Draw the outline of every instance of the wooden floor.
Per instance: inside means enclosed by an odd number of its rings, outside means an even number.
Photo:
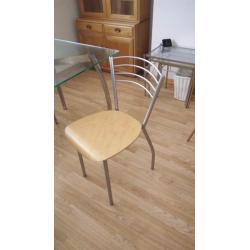
[[[85,161],[85,165],[88,177],[83,179],[77,154],[64,135],[64,129],[66,125],[88,114],[106,109],[105,101],[101,86],[95,72],[87,72],[68,82],[63,88],[68,109],[67,111],[62,109],[58,95],[55,93],[55,113],[60,124],[55,126],[55,249],[59,250],[84,249],[104,250],[109,249],[172,250],[183,250],[194,249],[194,218],[195,214],[194,205],[195,200],[194,193],[195,176],[194,159],[194,136],[190,142],[185,142],[194,127],[194,101],[192,101],[189,109],[185,109],[183,102],[178,101],[173,98],[173,88],[167,89],[163,88],[158,99],[148,125],[148,132],[153,142],[156,153],[155,171],[150,170],[151,153],[145,138],[141,135],[133,145],[109,161],[109,167],[114,203],[113,207],[109,206],[104,171],[101,163]],[[120,89],[120,109],[129,113],[139,119],[143,117],[148,99],[140,89],[132,86],[122,85]],[[111,91],[111,83],[109,74],[105,74],[107,79]]]

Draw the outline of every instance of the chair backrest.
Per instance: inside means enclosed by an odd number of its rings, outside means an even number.
[[[117,57],[110,57],[109,59],[111,74],[112,82],[112,86],[114,98],[115,110],[119,110],[119,105],[118,101],[117,88],[116,84],[119,82],[134,84],[142,88],[148,94],[151,99],[149,106],[141,126],[145,127],[148,121],[161,88],[163,82],[164,82],[165,78],[155,65],[151,62],[143,58],[131,56],[119,56]],[[143,61],[144,67],[135,64],[127,63],[128,59],[132,59],[131,61],[137,62],[139,61]],[[143,75],[131,72],[127,69],[138,69],[142,71]],[[124,79],[117,79],[116,75],[131,77]],[[119,62],[126,60],[124,63],[116,64],[116,60],[119,60]],[[137,79],[142,80],[142,83],[135,80]],[[149,65],[149,69],[146,68],[145,65]],[[155,74],[151,73],[155,71]]]

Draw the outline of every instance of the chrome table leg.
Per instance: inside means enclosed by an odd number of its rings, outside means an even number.
[[[166,79],[165,86],[167,89],[168,81],[168,75],[169,69],[169,65],[167,65]]]
[[[110,110],[112,110],[112,105],[107,83],[102,71],[100,64],[99,65],[98,61],[94,55],[89,55],[90,60],[96,65],[94,66],[97,73],[102,84],[103,90],[104,92],[107,105],[107,109]]]
[[[57,89],[62,105],[64,110],[67,110],[67,108],[63,93],[61,87],[59,87],[61,86],[57,87]]]
[[[158,64],[158,69],[160,72],[161,73],[162,73],[162,69],[163,67],[161,63],[159,61]],[[159,77],[158,75],[158,81],[159,79],[160,75]]]
[[[194,89],[195,81],[195,71],[193,68],[192,72],[192,76],[191,77],[189,86],[185,102],[185,107],[188,108],[189,108],[190,103],[192,95]]]

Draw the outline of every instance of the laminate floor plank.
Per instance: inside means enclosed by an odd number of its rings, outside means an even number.
[[[109,169],[114,202],[114,206],[109,206],[105,177],[102,163],[85,160],[87,178],[83,177],[77,153],[65,137],[64,130],[68,124],[86,115],[106,109],[105,99],[99,79],[94,71],[90,71],[72,79],[62,87],[68,109],[63,111],[57,94],[55,91],[55,113],[59,123],[54,129],[55,153],[55,250],[62,250],[93,250],[131,249],[144,250],[193,250],[195,233],[194,221],[195,213],[194,205],[195,199],[195,166],[194,151],[195,137],[189,142],[185,141],[194,127],[194,101],[191,101],[189,110],[184,108],[184,103],[173,98],[173,87],[162,88],[154,109],[150,118],[147,129],[155,148],[156,155],[155,170],[150,170],[151,151],[143,134],[127,149],[109,160]],[[119,86],[120,109],[142,121],[149,100],[140,89],[125,85]],[[112,92],[110,75],[106,72],[105,76],[108,82],[110,92]]]

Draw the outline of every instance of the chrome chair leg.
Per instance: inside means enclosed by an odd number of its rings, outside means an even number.
[[[84,177],[87,177],[84,164],[82,156],[78,151],[78,155],[80,162],[83,174]]]
[[[149,145],[152,153],[151,168],[153,170],[154,170],[155,158],[155,151],[151,140],[147,132],[145,127],[142,127],[142,130]]]
[[[106,178],[107,187],[109,199],[109,202],[111,206],[113,205],[113,201],[111,187],[109,175],[108,164],[106,159],[104,162],[103,160],[103,164]]]
[[[54,113],[54,121],[56,125],[59,124],[59,123]]]
[[[195,132],[195,128],[191,133],[187,139],[187,142],[189,142],[193,136]]]

